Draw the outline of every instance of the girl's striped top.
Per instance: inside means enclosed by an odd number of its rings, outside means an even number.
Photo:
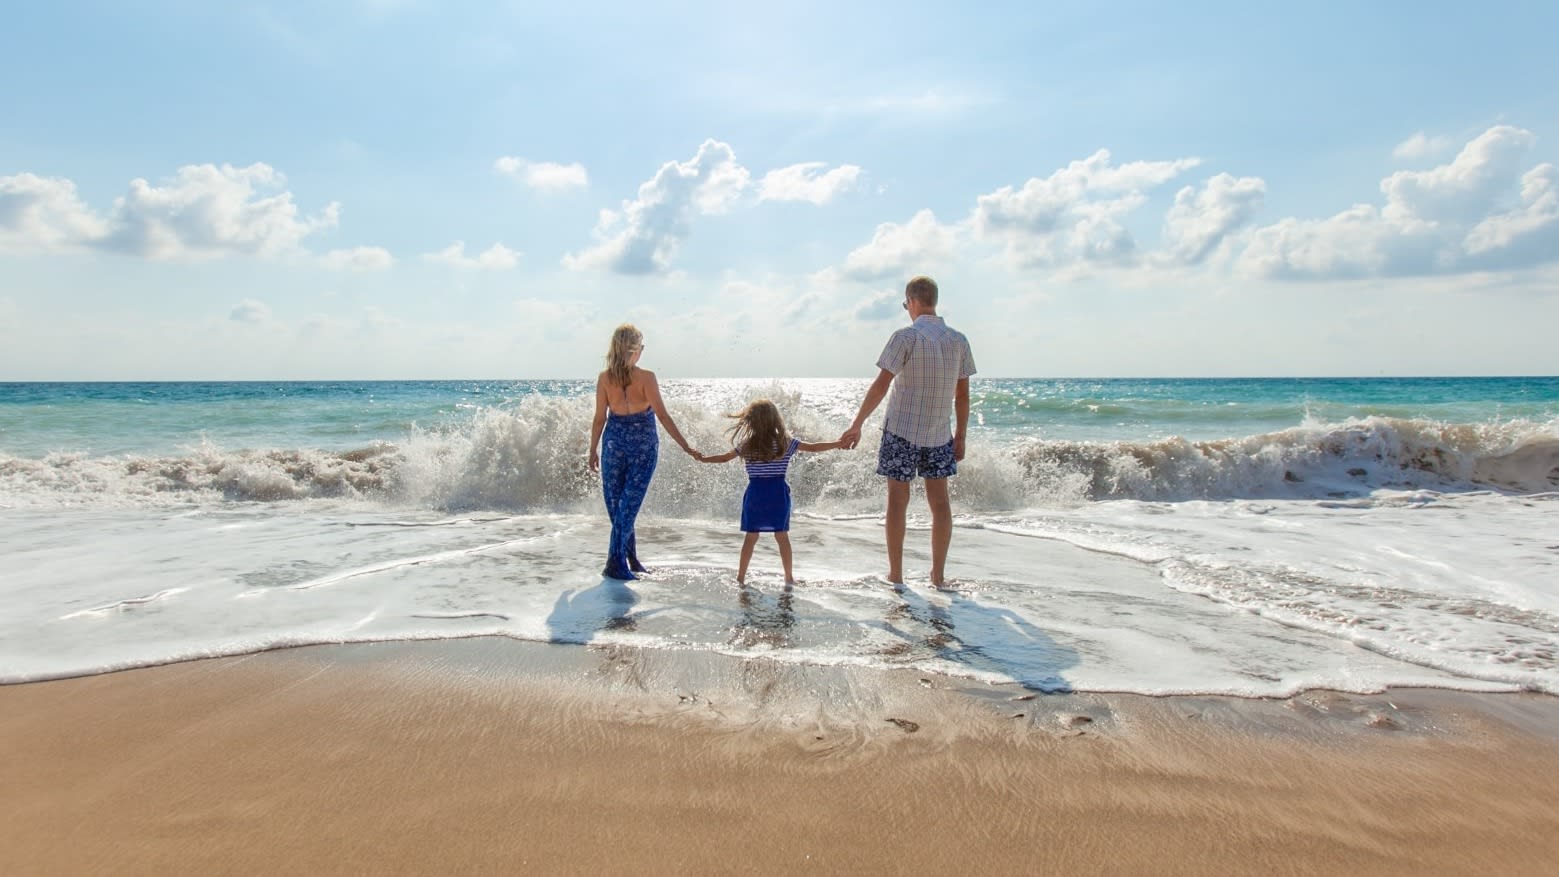
[[[778,459],[763,461],[755,461],[744,458],[744,464],[749,478],[785,477],[789,463],[799,447],[799,439],[792,438],[785,454]]]

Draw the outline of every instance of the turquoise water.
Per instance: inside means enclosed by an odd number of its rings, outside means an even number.
[[[228,448],[308,448],[340,451],[402,440],[411,429],[458,429],[481,410],[509,408],[528,397],[575,399],[588,406],[591,381],[483,381],[90,383],[0,383],[0,453],[33,458],[56,452],[93,454],[174,453],[206,442]],[[1256,435],[1312,423],[1337,423],[1369,416],[1462,425],[1519,420],[1542,424],[1559,419],[1559,377],[1490,378],[1142,379],[975,379],[972,384],[972,429],[998,442],[1021,438],[1087,441],[1141,441],[1177,436],[1196,441]],[[868,382],[855,379],[744,380],[666,381],[667,403],[721,409],[758,390],[785,396],[843,428]]]
[[[593,394],[591,381],[0,384],[0,684],[317,643],[483,636],[675,650],[704,649],[746,660],[911,669],[1044,690],[1285,696],[1312,687],[1371,692],[1394,685],[1559,692],[1559,378],[1056,380],[975,379],[969,451],[949,485],[955,512],[951,594],[926,586],[929,527],[921,498],[912,498],[904,591],[882,586],[884,480],[875,474],[880,411],[855,450],[805,454],[790,470],[798,588],[784,590],[770,545],[754,559],[754,594],[733,584],[745,476],[738,465],[703,465],[665,439],[637,535],[654,575],[626,586],[599,577],[608,533],[599,478],[587,465]],[[700,450],[722,450],[729,413],[754,396],[774,398],[798,437],[832,439],[856,413],[866,379],[664,380],[667,412]],[[755,636],[754,607],[779,626]]]

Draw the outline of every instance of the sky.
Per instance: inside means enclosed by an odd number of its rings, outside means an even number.
[[[940,315],[970,338],[980,375],[996,377],[1556,374],[1559,366],[1559,51],[1559,5],[1548,3],[971,3],[543,3],[395,0],[56,2],[11,7],[0,30],[0,381],[537,378],[593,376],[615,325],[630,321],[645,333],[644,365],[666,378],[869,376],[886,337],[907,322],[900,304],[909,277],[929,273],[941,285]]]

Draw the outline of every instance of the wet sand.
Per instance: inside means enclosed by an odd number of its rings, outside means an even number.
[[[0,689],[0,874],[368,873],[920,873],[944,867],[972,873],[1153,874],[1524,874],[1549,872],[1559,854],[1559,697],[1399,690],[1373,696],[1312,692],[1284,700],[1033,693],[911,673],[815,668],[687,653],[475,640],[306,648]]]

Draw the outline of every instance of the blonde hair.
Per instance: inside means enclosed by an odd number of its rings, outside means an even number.
[[[632,380],[630,360],[634,348],[642,347],[643,334],[635,327],[626,323],[619,326],[614,330],[606,357],[606,371],[611,380],[625,388],[629,386]]]
[[[938,302],[939,290],[935,281],[930,276],[920,275],[911,279],[906,286],[906,296],[913,299],[926,307],[935,308]]]
[[[761,462],[781,459],[790,445],[790,438],[778,408],[768,398],[751,401],[740,413],[725,415],[738,421],[727,431],[732,444],[743,459]]]

